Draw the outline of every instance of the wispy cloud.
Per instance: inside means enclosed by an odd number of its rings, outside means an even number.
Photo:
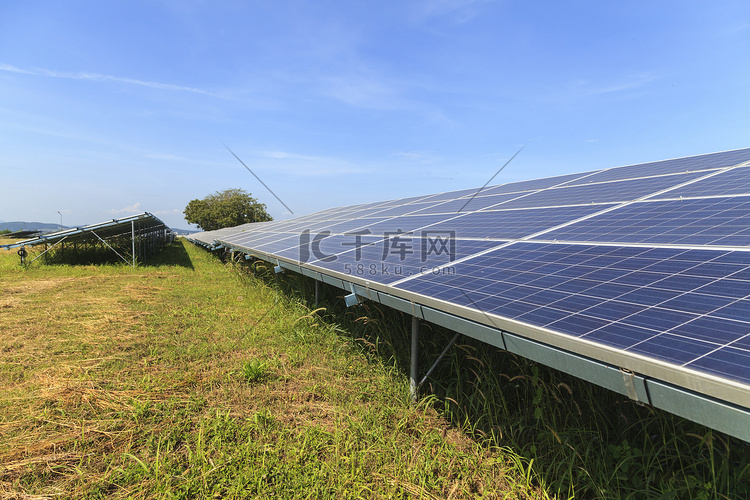
[[[327,76],[321,79],[321,93],[329,97],[343,102],[351,106],[368,109],[398,109],[408,106],[402,96],[405,90],[404,86],[390,81],[371,72],[359,72],[340,73],[334,76]]]
[[[411,163],[422,164],[428,164],[435,163],[441,161],[441,157],[435,153],[430,151],[404,151],[395,153],[394,156]]]
[[[573,83],[569,86],[568,91],[573,97],[607,94],[615,93],[639,89],[645,87],[661,78],[661,75],[651,71],[645,71],[624,76],[620,80],[606,83],[600,82],[593,82],[589,80],[579,80]]]
[[[116,214],[127,214],[140,213],[144,211],[141,208],[141,202],[135,202],[134,204],[120,209],[111,209],[109,213]]]
[[[124,84],[144,87],[161,90],[187,92],[214,96],[218,96],[211,92],[197,88],[179,85],[116,76],[85,72],[63,72],[45,69],[26,69],[2,63],[0,63],[0,71],[20,74],[73,80],[97,82],[108,82]]]
[[[475,17],[480,13],[479,5],[495,1],[493,0],[427,0],[421,6],[421,15],[427,17],[448,15],[452,16],[453,21],[459,24],[469,21]]]
[[[363,173],[370,170],[365,167],[353,164],[349,161],[337,158],[304,154],[276,150],[272,151],[264,151],[257,154],[260,159],[260,168],[266,167],[291,173],[295,175],[308,177],[313,176],[325,176],[358,173]]]
[[[183,209],[175,208],[174,209],[168,210],[162,210],[150,212],[154,215],[158,217],[162,217],[178,215],[182,215],[183,213]]]

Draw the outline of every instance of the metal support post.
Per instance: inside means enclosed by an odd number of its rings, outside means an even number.
[[[320,298],[320,281],[316,279],[315,282],[315,300],[314,304],[315,308],[317,308],[319,304]]]
[[[416,316],[412,316],[412,326],[411,349],[410,389],[410,397],[412,402],[416,402],[417,398],[417,388],[418,366],[419,331],[419,321]]]
[[[131,232],[132,254],[132,267],[136,267],[136,260],[135,239],[135,221],[131,221]]]

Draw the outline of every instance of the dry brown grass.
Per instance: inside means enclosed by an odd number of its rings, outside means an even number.
[[[98,276],[95,268],[80,276],[45,276],[41,272],[30,278],[26,272],[1,277],[2,293],[0,299],[0,379],[0,475],[2,498],[40,498],[17,491],[18,479],[30,473],[62,477],[60,484],[67,484],[65,476],[73,477],[76,466],[92,457],[101,456],[124,447],[132,438],[135,431],[126,417],[133,409],[133,401],[159,399],[158,393],[111,387],[119,374],[110,370],[114,362],[126,359],[135,344],[145,341],[144,326],[148,314],[129,305],[136,298],[152,297],[161,288],[152,286],[142,276],[111,273]],[[83,450],[79,444],[83,442],[89,443]]]
[[[209,478],[225,473],[218,483],[226,494],[242,475],[263,463],[272,470],[298,467],[300,456],[315,450],[309,458],[319,468],[311,478],[307,468],[288,480],[327,492],[335,481],[341,491],[371,491],[373,496],[464,497],[479,482],[466,479],[465,467],[480,471],[481,457],[496,457],[450,426],[431,409],[410,409],[388,369],[371,362],[348,342],[306,320],[297,321],[305,313],[283,311],[269,287],[233,281],[230,272],[212,260],[202,276],[183,269],[96,267],[18,269],[0,274],[0,486],[0,499],[75,498],[96,493],[114,497],[150,498],[189,483],[194,490],[213,495]],[[494,464],[482,472],[480,483],[493,490],[515,490]],[[260,382],[248,383],[241,370],[248,360],[261,360],[266,371]],[[340,480],[329,471],[359,463]],[[425,467],[446,452],[453,458],[430,467]],[[427,487],[414,477],[424,475],[436,484]],[[260,472],[253,481],[263,483],[270,472]],[[157,471],[170,470],[166,479]],[[300,331],[308,337],[291,338]]]

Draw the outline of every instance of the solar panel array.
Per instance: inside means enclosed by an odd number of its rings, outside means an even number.
[[[44,234],[38,236],[2,246],[4,248],[12,248],[45,244],[53,245],[63,241],[69,243],[87,241],[100,241],[112,238],[129,237],[135,231],[136,235],[144,235],[156,232],[171,234],[171,230],[157,217],[152,214],[145,212],[140,214],[79,227],[71,228]]]
[[[195,236],[206,245],[219,244],[270,260],[281,260],[504,329],[750,408],[750,148],[488,187],[330,209],[291,220],[251,224]]]

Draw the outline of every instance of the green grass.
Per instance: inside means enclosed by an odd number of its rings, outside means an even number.
[[[153,259],[134,269],[126,264],[86,265],[46,265],[40,260],[23,269],[14,251],[0,251],[0,498],[60,497],[65,498],[470,498],[545,498],[526,458],[463,433],[436,410],[430,398],[415,406],[408,401],[407,380],[392,359],[374,354],[370,341],[358,340],[359,332],[329,318],[324,311],[312,312],[298,295],[279,293],[275,287],[244,269],[222,264],[212,255],[180,240]]]
[[[0,498],[59,497],[92,498],[361,498],[688,498],[701,499],[750,498],[750,445],[464,337],[432,375],[416,406],[408,401],[409,317],[369,302],[346,309],[341,290],[325,287],[320,309],[313,310],[313,281],[293,273],[274,274],[265,264],[222,264],[214,255],[180,241],[135,269],[123,264],[89,265],[45,265],[41,260],[22,269],[13,250],[0,255]],[[420,338],[420,366],[428,367],[454,333],[425,323]]]

